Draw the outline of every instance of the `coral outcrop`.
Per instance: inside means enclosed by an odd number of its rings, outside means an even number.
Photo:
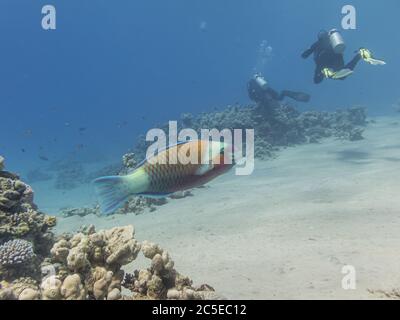
[[[174,264],[168,253],[157,245],[146,241],[141,244],[135,239],[133,226],[119,227],[96,232],[94,226],[82,227],[76,234],[64,234],[56,237],[50,229],[56,224],[56,219],[39,212],[33,202],[33,191],[15,175],[5,171],[1,157],[0,189],[0,300],[111,300],[156,299],[201,299],[215,295],[213,289],[206,285],[194,289],[190,279],[182,276],[174,269]],[[141,250],[147,258],[152,259],[149,269],[136,271],[133,275],[126,274],[123,267],[134,262]]]
[[[174,268],[174,263],[169,254],[169,253],[156,244],[144,240],[141,245],[141,251],[146,258],[151,260],[150,268],[135,271],[134,274],[126,274],[122,285],[130,290],[134,293],[133,297],[136,299],[162,299],[187,300],[221,299],[215,292],[213,288],[207,285],[202,285],[198,287],[193,287],[193,282],[188,278],[178,273]]]
[[[307,141],[312,143],[317,142],[324,138],[330,137],[334,137],[346,140],[354,141],[363,139],[362,135],[366,124],[367,124],[366,119],[365,109],[361,107],[356,107],[343,111],[337,111],[333,113],[325,112],[306,112],[301,114],[298,118],[299,126],[304,133]]]
[[[123,155],[122,159],[123,167],[119,174],[122,175],[123,175],[127,174],[135,169],[138,164],[136,155],[132,152]]]
[[[3,242],[17,238],[26,240],[33,243],[36,251],[42,254],[47,252],[52,240],[52,234],[48,232],[50,228],[54,226],[56,222],[55,218],[44,214],[39,211],[33,202],[33,191],[30,186],[21,181],[17,175],[2,170],[0,173],[0,241]]]
[[[34,193],[30,186],[21,181],[17,175],[2,170],[0,173],[0,281],[18,276],[33,275],[37,279],[40,275],[40,263],[49,253],[50,249],[53,244],[54,236],[50,230],[57,223],[55,218],[44,214],[39,211],[33,201]]]
[[[50,300],[116,300],[171,299],[200,299],[219,298],[212,287],[205,285],[194,287],[190,279],[179,274],[174,268],[174,264],[168,252],[164,250],[157,245],[147,241],[140,243],[134,238],[134,226],[118,227],[97,232],[92,226],[73,235],[67,234],[60,236],[54,244],[49,256],[42,262],[43,276],[40,281],[27,277],[22,277],[10,282],[3,281],[0,290],[0,299],[6,299],[33,300],[37,299]],[[140,252],[151,261],[150,268],[136,271],[132,274],[126,274],[122,268],[135,260]]]
[[[124,273],[121,269],[121,267],[135,260],[140,250],[140,245],[134,238],[134,231],[132,226],[127,227],[117,228],[103,231],[95,232],[94,228],[88,228],[85,233],[78,233],[74,235],[64,235],[60,237],[51,250],[51,254],[47,262],[47,268],[56,271],[50,277],[44,278],[40,287],[44,294],[44,299],[94,299],[98,300],[109,299],[122,299],[121,288]]]
[[[63,217],[65,218],[75,216],[83,217],[92,214],[100,216],[101,215],[101,211],[99,205],[92,207],[69,208],[62,208],[59,214]]]
[[[7,267],[11,267],[15,268],[20,265],[25,264],[31,262],[35,255],[34,256],[33,246],[31,242],[24,240],[19,239],[15,239],[7,242],[0,246],[0,266]]]
[[[133,214],[138,215],[142,213],[146,210],[152,211],[156,210],[156,206],[164,204],[168,200],[162,199],[148,199],[141,197],[133,197],[127,201],[123,207],[117,210],[114,214]],[[60,215],[65,218],[74,216],[78,216],[83,217],[89,215],[94,215],[101,216],[102,214],[99,204],[92,207],[70,208],[65,208],[60,211]]]
[[[168,203],[168,198],[162,198],[156,199],[141,197],[133,197],[127,201],[122,208],[118,209],[114,214],[133,214],[138,215],[143,213],[147,211],[151,212],[155,211],[157,207],[162,206]],[[83,217],[89,215],[103,216],[99,205],[95,205],[91,207],[65,208],[61,209],[59,215],[65,218],[76,216]],[[180,199],[188,197],[193,196],[192,190],[185,190],[187,191],[177,192],[169,196],[170,199]]]
[[[259,158],[271,157],[279,148],[299,144],[320,142],[323,138],[333,137],[353,141],[361,139],[366,123],[365,109],[361,107],[356,107],[345,110],[339,110],[335,112],[323,112],[317,111],[301,112],[289,105],[282,104],[273,109],[266,108],[261,105],[240,106],[240,105],[229,106],[222,110],[208,113],[203,113],[196,116],[191,114],[183,114],[178,124],[178,130],[185,128],[191,128],[200,133],[200,129],[255,129],[255,156]],[[140,158],[144,157],[148,146],[143,137],[139,137],[139,141],[134,151]],[[160,127],[168,132],[168,126],[164,125]]]

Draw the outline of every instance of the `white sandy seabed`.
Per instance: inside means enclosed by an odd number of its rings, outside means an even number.
[[[368,290],[389,290],[400,287],[400,169],[400,118],[378,118],[365,132],[365,140],[356,142],[345,142],[332,139],[319,144],[304,145],[282,150],[276,159],[256,162],[256,169],[253,175],[239,178],[232,173],[214,180],[207,188],[194,190],[194,197],[171,201],[154,212],[137,215],[118,215],[100,218],[95,216],[60,218],[56,232],[76,231],[82,225],[94,224],[97,229],[133,224],[136,229],[136,238],[141,241],[147,239],[160,244],[171,253],[178,271],[191,277],[196,284],[207,283],[213,286],[219,294],[231,299],[376,299]],[[357,286],[356,290],[343,290],[342,285],[342,268],[346,265],[355,266]],[[60,202],[76,198],[76,203],[80,205],[85,202],[78,191],[59,195]],[[44,209],[56,206],[57,194],[49,192],[49,197],[40,199]],[[139,265],[134,263],[129,272]]]

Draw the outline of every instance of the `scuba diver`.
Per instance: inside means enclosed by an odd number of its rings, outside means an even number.
[[[268,83],[263,76],[259,74],[255,74],[253,78],[248,82],[248,94],[250,99],[255,102],[262,105],[264,107],[271,108],[275,108],[280,106],[280,101],[287,97],[299,102],[310,102],[310,96],[306,93],[284,90],[280,93],[268,86]]]
[[[384,65],[387,63],[382,60],[375,59],[370,51],[364,47],[355,52],[356,55],[349,63],[345,64],[343,55],[346,47],[344,40],[338,30],[333,29],[328,32],[324,30],[320,31],[318,35],[318,41],[316,42],[302,54],[302,58],[307,59],[312,54],[314,54],[314,59],[316,66],[314,77],[314,83],[319,84],[326,78],[337,80],[343,80],[352,74],[359,61],[363,60],[372,65]]]

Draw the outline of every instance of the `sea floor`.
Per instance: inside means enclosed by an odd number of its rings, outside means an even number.
[[[207,188],[194,190],[194,196],[172,201],[153,212],[146,212],[140,215],[118,215],[100,218],[95,216],[60,218],[56,233],[75,231],[82,225],[94,224],[99,229],[134,224],[137,240],[147,239],[160,244],[169,251],[175,261],[176,270],[194,279],[196,284],[207,283],[213,286],[219,294],[231,299],[353,299],[380,298],[367,291],[372,290],[400,288],[400,174],[400,118],[378,118],[367,127],[364,141],[348,142],[331,139],[319,144],[304,145],[282,150],[276,159],[256,162],[256,170],[252,176],[240,177],[230,174],[213,181]],[[51,213],[66,205],[79,206],[93,204],[93,194],[88,186],[63,194],[58,191],[52,191],[45,183],[35,187],[38,204],[43,211]],[[347,264],[355,267],[357,289],[345,291],[342,286],[342,268]],[[138,266],[134,264],[128,267],[128,272]]]

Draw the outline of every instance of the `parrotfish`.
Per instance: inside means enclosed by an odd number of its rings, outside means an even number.
[[[94,185],[98,194],[102,210],[104,214],[110,214],[122,206],[132,196],[141,196],[154,198],[165,197],[179,191],[182,191],[202,186],[217,177],[229,171],[235,164],[234,154],[232,145],[228,143],[217,141],[193,140],[171,146],[149,157],[140,163],[133,172],[125,176],[112,176],[102,177],[94,180]]]

